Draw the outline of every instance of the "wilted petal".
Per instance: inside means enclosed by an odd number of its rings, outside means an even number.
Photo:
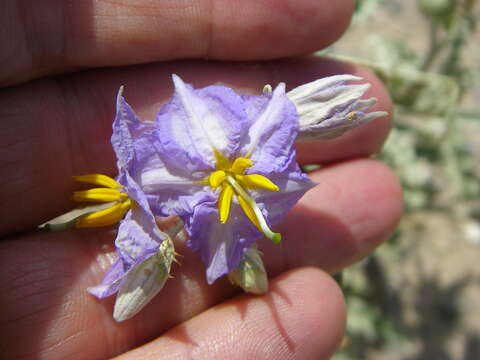
[[[118,91],[116,103],[116,115],[112,126],[113,132],[111,139],[112,145],[117,157],[117,164],[119,169],[127,169],[133,160],[139,150],[141,151],[146,147],[142,146],[138,147],[139,144],[137,140],[143,132],[153,129],[153,123],[149,123],[140,121],[130,106],[123,97],[123,85]]]
[[[386,112],[379,112],[365,113],[377,100],[373,98],[361,100],[361,98],[369,88],[371,84],[347,84],[348,81],[357,81],[362,79],[352,75],[336,75],[311,82],[298,87],[288,92],[287,95],[296,106],[299,116],[300,129],[297,141],[310,141],[333,138],[341,135],[347,131],[376,118],[382,116],[386,116]]]
[[[119,179],[125,185],[129,192],[129,196],[135,201],[135,205],[126,216],[120,225],[115,243],[120,254],[126,264],[131,265],[142,260],[141,258],[147,256],[156,251],[159,245],[167,238],[166,234],[159,230],[146,195],[139,186],[132,178],[128,172],[121,172]]]
[[[134,266],[125,277],[120,286],[116,300],[114,310],[114,319],[120,322],[130,318],[137,314],[144,306],[148,304],[151,300],[163,287],[168,279],[171,265],[174,258],[174,248],[171,239],[163,241],[157,253],[156,253]]]
[[[150,224],[149,215],[144,213],[143,209],[137,208],[128,212],[126,216],[122,221],[120,225],[115,243],[117,249],[118,259],[109,270],[100,284],[87,289],[93,295],[99,298],[105,298],[117,292],[125,277],[133,267],[147,259],[157,252],[160,245],[168,237],[164,233],[160,231],[156,225],[152,226]]]
[[[119,255],[124,262],[124,265],[128,268],[141,261],[152,254],[156,252],[160,244],[167,237],[156,227],[150,227],[148,218],[142,210],[134,209],[128,213],[123,221],[121,222],[115,242]]]

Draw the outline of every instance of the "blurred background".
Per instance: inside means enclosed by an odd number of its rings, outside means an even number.
[[[406,213],[395,235],[366,260],[337,275],[346,295],[349,316],[347,334],[340,350],[333,360],[361,359],[376,360],[385,359],[480,360],[480,33],[478,29],[480,18],[480,0],[357,0],[355,18],[346,36],[322,54],[366,65],[385,81],[395,102],[394,129],[379,157],[395,170],[403,184],[406,208]]]

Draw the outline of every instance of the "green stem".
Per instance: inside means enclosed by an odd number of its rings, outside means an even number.
[[[444,46],[444,44],[440,44],[438,40],[438,25],[434,22],[430,23],[429,32],[430,38],[428,51],[425,56],[419,68],[423,71],[428,71],[431,66]]]

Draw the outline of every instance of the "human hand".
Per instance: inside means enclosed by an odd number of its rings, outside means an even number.
[[[115,173],[115,160],[109,141],[116,92],[123,83],[129,101],[143,119],[150,119],[171,92],[170,74],[175,72],[198,87],[221,82],[243,93],[257,93],[268,83],[285,82],[289,88],[328,75],[347,73],[361,76],[374,85],[368,95],[380,99],[375,108],[389,111],[389,100],[380,83],[366,70],[330,61],[308,58],[264,62],[259,64],[186,60],[171,61],[182,58],[206,58],[222,60],[265,60],[298,55],[326,46],[343,33],[353,9],[353,1],[293,1],[191,2],[138,0],[134,2],[17,2],[3,1],[0,12],[5,31],[1,34],[2,56],[0,101],[2,157],[0,161],[2,212],[0,219],[0,261],[3,267],[0,277],[4,290],[0,296],[4,316],[1,321],[0,354],[5,359],[96,359],[119,355],[120,359],[203,358],[235,359],[270,358],[328,359],[343,336],[345,312],[341,291],[324,271],[331,273],[363,257],[391,233],[401,212],[400,188],[388,169],[367,157],[379,149],[389,129],[389,119],[382,118],[332,141],[298,146],[299,162],[329,164],[311,176],[321,184],[307,193],[280,227],[284,240],[280,246],[261,240],[259,244],[271,280],[269,292],[263,296],[241,295],[223,278],[208,287],[204,279],[204,267],[197,255],[181,247],[176,250],[185,256],[160,294],[136,317],[118,325],[111,317],[113,299],[100,302],[87,293],[85,288],[99,283],[112,260],[114,231],[110,229],[75,230],[53,233],[30,232],[35,226],[71,208],[72,175],[97,172]]]

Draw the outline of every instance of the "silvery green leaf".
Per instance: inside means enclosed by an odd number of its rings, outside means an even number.
[[[228,274],[228,277],[232,284],[234,284],[243,288],[245,292],[261,295],[268,291],[268,279],[263,262],[261,258],[261,254],[254,245],[247,251],[244,258],[235,270]]]
[[[129,319],[138,313],[164,286],[169,276],[171,264],[174,259],[175,255],[173,243],[169,237],[161,243],[161,244],[158,252],[144,261],[132,268],[126,276],[118,292],[114,308],[113,318],[119,322]]]

